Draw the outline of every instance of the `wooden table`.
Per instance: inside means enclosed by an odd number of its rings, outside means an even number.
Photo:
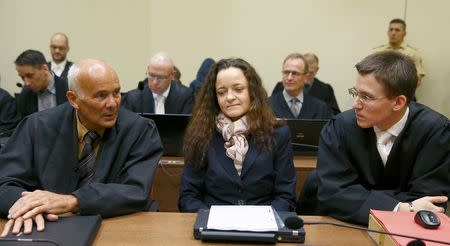
[[[194,239],[193,234],[193,227],[196,217],[195,213],[144,212],[112,218],[104,219],[102,223],[93,245],[97,246],[110,245],[179,245],[183,246],[196,245],[213,245],[217,246],[224,245],[237,245],[239,244],[205,243]],[[376,245],[370,237],[368,233],[339,227],[334,227],[327,225],[305,225],[306,239],[304,245],[331,245],[335,246],[344,245]],[[301,216],[306,221],[326,221],[339,222],[329,217],[317,216]],[[1,219],[0,218],[0,226],[2,229],[7,220]],[[298,245],[300,244],[281,243],[277,245]],[[242,244],[246,246],[252,244]]]
[[[178,210],[177,203],[179,194],[182,170],[183,172],[184,161],[183,157],[162,157],[157,169],[157,172],[153,183],[152,198],[160,200],[160,211],[169,212],[177,212]],[[294,163],[297,179],[296,192],[298,196],[303,186],[303,183],[309,171],[314,170],[316,167],[317,156],[294,156]]]
[[[213,243],[207,244],[193,238],[193,226],[196,216],[194,213],[138,213],[130,215],[107,219],[103,221],[98,234],[93,245],[99,246],[106,245],[180,245],[184,246],[191,245],[232,245],[228,244]],[[305,225],[306,236],[305,245],[375,245],[368,233],[359,231],[325,225]],[[329,217],[313,216],[303,216],[305,221],[337,221]],[[277,245],[299,245],[293,244],[283,243]]]

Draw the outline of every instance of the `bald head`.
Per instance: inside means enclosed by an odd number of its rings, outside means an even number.
[[[148,80],[148,86],[150,90],[154,93],[158,94],[162,94],[168,89],[170,85],[172,80],[175,80],[175,75],[176,73],[174,67],[173,62],[171,58],[167,53],[163,52],[159,52],[152,56],[149,63],[147,68]]]
[[[69,51],[69,43],[67,35],[63,33],[55,33],[52,37],[50,41],[50,49],[53,61],[57,64],[58,64],[66,60],[67,54]]]
[[[154,64],[164,65],[172,68],[173,70],[173,66],[174,66],[172,58],[170,57],[168,53],[164,52],[158,52],[150,58],[150,60],[149,65]]]
[[[55,33],[51,38],[50,42],[60,41],[66,45],[68,48],[69,44],[69,41],[67,35],[63,33]]]
[[[67,97],[72,106],[76,109],[78,117],[83,125],[90,130],[100,132],[107,128],[113,127],[117,119],[121,100],[119,79],[115,71],[108,65],[102,61],[93,59],[86,59],[74,64],[70,69],[68,74],[69,84],[69,90],[67,93]]]
[[[106,78],[112,82],[115,81],[119,81],[116,73],[112,67],[102,61],[94,59],[86,59],[72,65],[68,73],[69,90],[73,91],[79,95],[79,97],[84,97],[84,91],[80,89],[84,88],[87,83],[98,83]]]

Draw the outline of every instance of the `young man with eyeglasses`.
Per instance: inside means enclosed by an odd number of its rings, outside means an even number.
[[[69,45],[69,41],[67,35],[63,33],[55,33],[52,37],[50,43],[50,49],[52,60],[48,62],[48,66],[55,76],[66,78],[69,70],[73,63],[67,60],[67,54],[70,50]]]
[[[333,117],[333,112],[330,106],[329,106],[324,102],[314,97],[304,93],[303,89],[307,79],[308,68],[308,64],[305,59],[304,56],[298,53],[292,53],[285,58],[282,67],[282,80],[284,89],[281,91],[272,95],[269,99],[269,103],[276,116],[279,118],[294,119],[328,119]]]
[[[174,114],[190,114],[192,111],[194,100],[192,91],[187,87],[178,82],[175,77],[176,74],[172,60],[168,54],[164,52],[159,52],[152,57],[147,68],[147,78],[140,82],[138,88],[128,92],[123,98],[122,103],[123,107],[138,113]]]
[[[417,73],[414,63],[409,57],[393,51],[385,51],[370,55],[356,65],[358,73],[354,87],[349,90],[350,95],[354,97],[353,109],[342,113],[328,123],[322,131],[319,145],[317,169],[318,189],[318,209],[320,214],[355,223],[367,224],[370,209],[393,211],[409,211],[430,210],[436,212],[444,212],[450,189],[449,175],[450,159],[450,123],[448,118],[423,105],[412,102],[417,84]]]

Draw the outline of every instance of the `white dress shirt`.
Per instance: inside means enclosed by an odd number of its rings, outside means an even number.
[[[153,94],[155,109],[155,114],[165,114],[165,107],[164,107],[166,99],[170,91],[170,86],[171,88],[170,84],[169,86],[166,91],[165,91],[161,94],[151,93]]]
[[[51,61],[51,70],[59,77],[61,76],[62,72],[63,72],[67,62],[67,60],[64,60],[64,61],[58,64],[57,64],[53,61]]]

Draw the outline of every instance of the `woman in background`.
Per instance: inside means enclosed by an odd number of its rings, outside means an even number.
[[[296,180],[290,136],[290,129],[286,126],[280,126],[267,102],[267,95],[259,76],[250,64],[239,58],[222,59],[211,67],[204,84],[198,96],[193,114],[185,135],[184,145],[185,165],[182,177],[181,189],[179,201],[179,210],[185,212],[195,212],[203,208],[208,208],[212,205],[272,205],[277,211],[293,211],[295,204],[295,190]]]

